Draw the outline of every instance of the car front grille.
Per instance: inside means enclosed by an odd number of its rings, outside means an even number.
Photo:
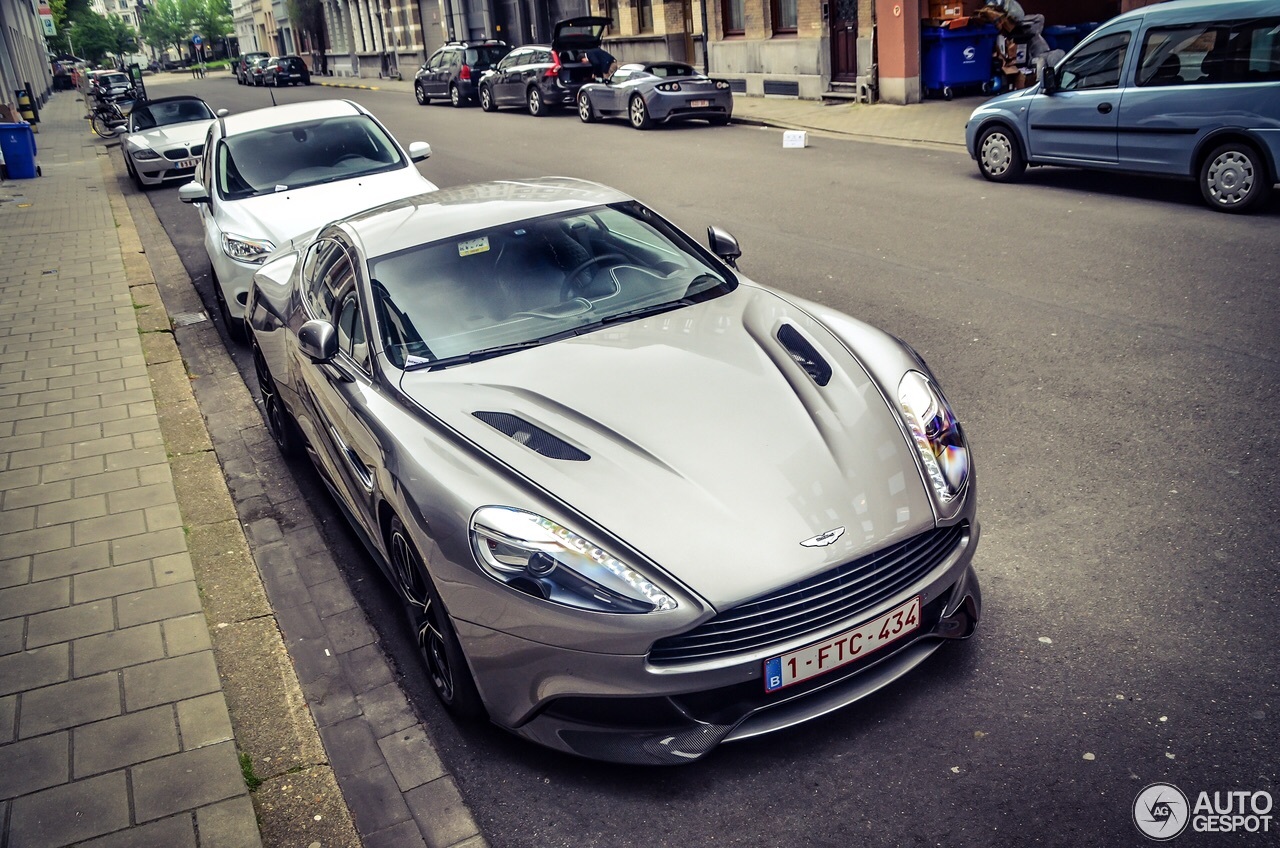
[[[655,642],[649,653],[649,661],[657,666],[707,661],[756,651],[819,632],[845,621],[855,624],[863,612],[909,588],[946,560],[967,538],[970,526],[963,522],[955,526],[934,529],[880,551],[843,564],[820,574],[720,613],[693,630]]]
[[[169,160],[174,161],[179,161],[188,158],[195,158],[201,156],[203,152],[204,145],[200,144],[190,148],[189,152],[185,149],[171,149],[164,152],[164,157]]]

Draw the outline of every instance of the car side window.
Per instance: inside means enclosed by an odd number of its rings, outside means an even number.
[[[613,74],[609,79],[609,83],[615,85],[626,81],[633,75],[633,71],[625,69],[620,69]]]
[[[347,251],[340,243],[326,238],[314,246],[304,265],[303,301],[312,318],[333,322],[338,294],[352,285],[354,281],[354,269]]]
[[[432,55],[428,62],[428,66],[430,70],[436,70],[440,68],[444,59],[444,51],[441,50]]]
[[[339,351],[349,357],[365,374],[370,372],[367,338],[357,296],[354,290],[349,290],[342,298],[336,325]]]
[[[503,71],[508,69],[519,62],[526,52],[522,50],[517,50],[511,52],[498,63],[497,69]]]
[[[1138,74],[1138,84],[1143,86],[1158,85],[1242,83],[1280,80],[1280,17],[1242,21],[1206,23],[1152,29],[1144,40],[1141,65]]]
[[[1066,91],[1118,87],[1131,36],[1130,32],[1118,32],[1097,39],[1066,59],[1058,69],[1061,90]]]

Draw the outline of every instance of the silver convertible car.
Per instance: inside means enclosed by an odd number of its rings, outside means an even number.
[[[333,222],[295,250],[275,254],[255,275],[247,313],[265,417],[282,451],[306,450],[402,600],[435,692],[455,716],[487,718],[524,738],[585,757],[629,763],[676,764],[700,759],[718,744],[785,728],[854,702],[920,665],[941,643],[973,634],[982,602],[971,563],[979,535],[974,471],[961,427],[927,366],[908,345],[857,320],[752,282],[736,271],[737,242],[720,228],[709,228],[709,251],[633,198],[597,184],[561,178],[468,185],[408,198]]]
[[[721,126],[731,120],[733,105],[732,92],[727,81],[708,78],[690,65],[666,60],[621,65],[606,82],[584,84],[578,92],[577,107],[580,120],[588,123],[607,117],[626,118],[634,129],[645,130],[656,124],[677,120],[702,119]]]

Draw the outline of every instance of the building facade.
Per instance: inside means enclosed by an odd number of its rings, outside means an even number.
[[[29,0],[0,0],[0,100],[16,109],[18,105],[17,90],[29,88],[34,103],[45,103],[52,89],[52,74],[47,54],[42,25],[37,13],[37,6]]]

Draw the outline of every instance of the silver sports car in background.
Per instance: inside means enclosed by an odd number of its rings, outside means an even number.
[[[733,107],[732,94],[728,81],[708,78],[690,65],[667,60],[621,65],[606,82],[585,84],[578,92],[577,105],[580,120],[589,123],[604,117],[626,118],[635,129],[644,130],[655,124],[675,120],[702,119],[721,125],[729,123]]]
[[[457,717],[486,717],[523,738],[589,758],[667,765],[697,760],[722,741],[746,738],[812,719],[863,697],[920,665],[942,642],[972,635],[982,602],[971,563],[979,535],[974,471],[961,427],[926,364],[905,343],[852,318],[752,282],[736,270],[737,242],[713,226],[708,251],[634,198],[597,184],[561,178],[470,185],[403,199],[332,223],[295,249],[278,252],[255,275],[246,312],[265,415],[282,451],[306,450],[402,600],[436,694]]]
[[[216,116],[203,99],[192,96],[177,96],[157,99],[135,105],[130,114],[122,147],[127,171],[139,191],[168,181],[189,181],[203,152],[206,134]]]

